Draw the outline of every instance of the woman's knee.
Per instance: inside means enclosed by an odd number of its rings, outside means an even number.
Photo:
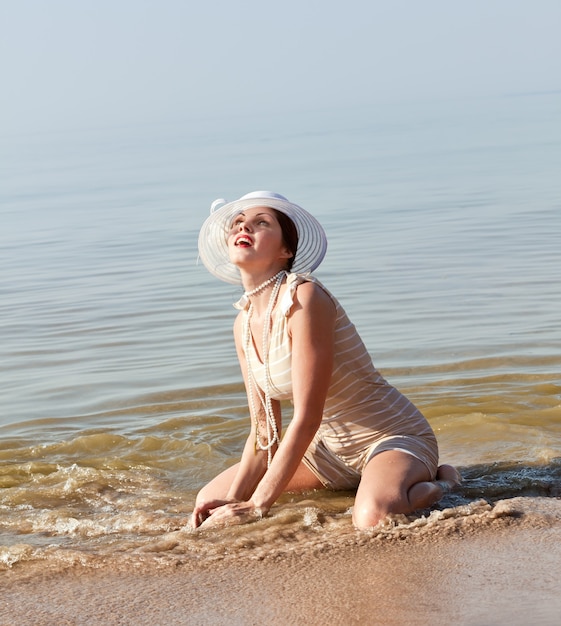
[[[225,499],[231,486],[237,472],[239,464],[237,464],[220,473],[208,483],[201,488],[197,494],[195,501],[197,505],[198,503],[221,499]]]
[[[357,495],[353,509],[353,524],[360,529],[372,528],[391,514],[404,512],[408,508],[408,504],[406,494],[397,492],[388,492],[383,494],[370,493],[368,497],[360,497]]]
[[[199,491],[196,496],[195,501],[195,506],[197,506],[206,501],[213,498],[208,497],[207,494],[209,490],[208,489],[208,485],[204,485]]]
[[[430,477],[426,467],[420,460],[401,450],[387,450],[380,453],[370,459],[363,471],[355,502],[353,521],[358,528],[368,528],[374,526],[390,514],[407,514],[416,508],[416,497],[410,498],[416,492],[411,488]]]

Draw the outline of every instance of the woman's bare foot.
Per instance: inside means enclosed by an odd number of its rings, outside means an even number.
[[[435,483],[441,488],[443,495],[457,488],[462,483],[462,478],[459,472],[451,465],[444,464],[439,466],[437,471]]]

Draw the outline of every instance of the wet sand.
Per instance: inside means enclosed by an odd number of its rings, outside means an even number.
[[[515,625],[556,625],[561,623],[561,581],[558,573],[561,562],[561,499],[548,499],[547,506],[556,514],[499,518],[485,526],[467,524],[458,532],[416,536],[312,552],[308,554],[235,562],[218,562],[198,568],[183,565],[160,567],[155,562],[134,570],[119,571],[113,565],[96,569],[75,568],[57,573],[38,572],[23,579],[15,570],[1,573],[0,622],[1,626],[86,625],[165,625],[340,624],[406,625],[410,624]]]

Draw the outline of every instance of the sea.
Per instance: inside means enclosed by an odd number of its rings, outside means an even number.
[[[143,124],[95,125],[57,131],[4,133],[0,141],[0,570],[20,571],[37,564],[44,571],[78,564],[94,567],[113,562],[140,568],[149,562],[165,568],[183,564],[197,568],[218,560],[263,559],[411,533],[437,533],[444,518],[486,523],[498,504],[561,495],[561,92],[453,100],[427,100],[254,115],[181,117]],[[357,327],[379,371],[423,410],[438,436],[442,462],[456,464],[464,477],[462,487],[429,510],[390,520],[382,529],[359,532],[351,524],[353,492],[318,492],[282,496],[267,518],[249,525],[194,532],[188,524],[196,493],[207,481],[238,460],[249,428],[248,408],[231,335],[240,288],[215,280],[198,260],[197,234],[215,198],[233,199],[258,188],[277,191],[313,213],[324,226],[329,242],[327,257],[314,274],[336,295]],[[290,404],[283,407],[285,425],[290,419]]]

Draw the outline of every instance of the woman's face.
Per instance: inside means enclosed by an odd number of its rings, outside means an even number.
[[[266,207],[253,207],[241,212],[233,219],[228,235],[228,245],[231,263],[245,265],[249,263],[261,262],[273,265],[279,262],[279,268],[283,267],[292,254],[284,244],[282,230],[273,209]]]

